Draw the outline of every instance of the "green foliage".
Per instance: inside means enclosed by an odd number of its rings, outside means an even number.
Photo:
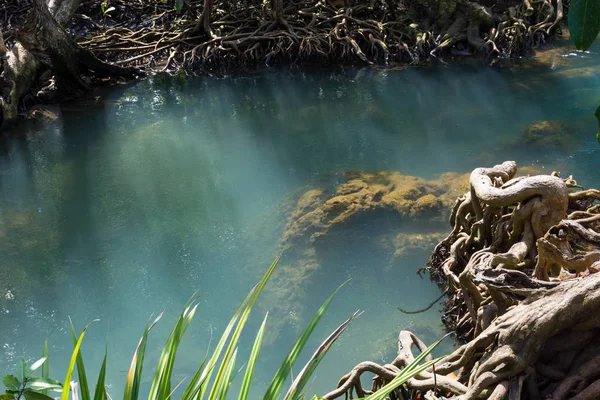
[[[310,336],[336,294],[339,290],[347,281],[346,282],[336,289],[336,290],[324,303],[317,312],[304,331],[298,338],[287,355],[272,381],[265,395],[265,399],[276,399],[278,396],[281,389],[302,349],[308,340]]]
[[[395,378],[382,388],[365,399],[368,400],[385,400],[391,392],[405,383],[412,378],[438,362],[443,358],[434,359],[430,361],[420,364],[443,340],[447,335],[430,346],[423,352],[411,363],[398,374]]]
[[[124,396],[124,400],[137,400],[139,392],[144,357],[148,335],[149,332],[162,317],[162,312],[153,322],[148,324],[142,337],[139,342],[131,362],[130,369],[127,376]]]
[[[600,0],[571,0],[569,7],[568,24],[572,39],[576,47],[580,50],[587,50],[592,44],[600,32]]]
[[[104,355],[95,390],[94,396],[94,400],[107,400],[108,397],[105,388],[106,365],[107,357],[107,351],[106,349]]]
[[[3,379],[3,383],[7,391],[0,396],[0,400],[12,400],[24,398],[27,400],[53,400],[47,394],[48,391],[54,391],[61,392],[63,388],[61,383],[46,376],[49,370],[48,367],[47,344],[44,349],[44,356],[35,362],[29,367],[24,359],[17,362],[16,375],[8,374]],[[41,367],[43,367],[41,377],[35,377],[31,375]]]
[[[235,374],[238,350],[238,342],[252,309],[278,264],[278,257],[260,281],[243,300],[231,319],[210,357],[203,360],[197,371],[178,397],[182,400],[202,400],[208,392],[208,400],[225,400]],[[50,400],[45,391],[62,392],[61,400],[68,400],[71,386],[74,398],[91,399],[83,358],[80,349],[90,322],[78,337],[71,323],[74,347],[65,378],[65,390],[61,383],[49,378],[47,342],[44,348],[43,357],[28,367],[24,360],[18,363],[16,375],[7,375],[3,381],[7,390],[0,400],[17,400],[24,396],[26,400]],[[185,306],[169,336],[159,358],[150,387],[149,400],[166,400],[171,399],[183,380],[172,390],[171,379],[178,347],[198,307],[197,299],[193,298]],[[272,380],[263,399],[268,400],[278,400],[281,389],[289,377],[294,364],[318,323],[342,285],[321,306],[306,328],[297,339]],[[304,399],[303,389],[316,368],[333,344],[358,315],[358,311],[341,325],[321,344],[293,382],[284,399],[291,400]],[[135,351],[126,379],[124,400],[138,400],[142,378],[142,369],[148,335],[153,327],[160,319],[163,314],[147,325]],[[384,399],[391,391],[431,365],[435,360],[418,365],[440,342],[437,342],[400,373],[398,378],[371,396],[369,400]],[[256,336],[246,367],[238,400],[248,400],[253,375],[267,323],[266,315]],[[92,400],[108,400],[105,383],[107,352],[105,352]],[[31,374],[42,366],[42,377],[32,379]],[[79,379],[78,383],[71,381],[75,367]],[[210,380],[218,365],[216,377]]]
[[[303,398],[302,390],[314,372],[321,361],[335,342],[358,315],[360,315],[360,311],[357,311],[347,320],[334,331],[319,347],[293,382],[284,399],[285,400],[294,400]]]
[[[149,400],[162,400],[167,398],[171,392],[171,387],[170,383],[175,359],[179,345],[187,328],[194,316],[198,305],[195,300],[192,300],[186,305],[184,310],[179,317],[161,353],[156,371],[150,389]]]
[[[100,6],[103,17],[110,16],[109,13],[115,10],[115,7],[109,6],[108,1],[106,0],[107,1],[103,1]]]
[[[83,339],[88,328],[93,322],[97,322],[97,320],[94,320],[89,323],[85,327],[79,337],[75,342],[75,347],[73,352],[71,358],[66,374],[65,380],[64,381],[66,386],[70,383],[74,368],[80,353],[79,352]],[[68,400],[69,396],[69,390],[62,390],[61,400]],[[85,372],[83,369],[80,374],[78,370],[78,376],[85,376]],[[84,368],[81,362],[81,368]]]
[[[43,363],[42,368],[42,378],[44,378],[48,379],[50,376],[49,364],[48,357],[49,359],[48,345],[47,340],[46,340],[44,345],[42,357],[46,359],[46,362]],[[46,395],[48,394],[48,390],[43,390],[42,393]]]
[[[238,399],[241,400],[246,400],[248,397],[254,371],[262,343],[264,335],[265,328],[268,316],[268,313],[267,313],[258,332],[253,345],[247,366],[242,383]]]
[[[572,0],[569,5],[568,23],[571,37],[577,49],[581,50],[585,50],[589,49],[600,33],[600,0]],[[600,124],[600,106],[594,113]],[[597,142],[600,143],[600,128],[596,135]]]
[[[83,361],[83,356],[81,351],[79,351],[76,358],[76,364],[79,383],[78,387],[80,391],[82,400],[90,400],[89,386],[88,385],[87,378]],[[69,319],[71,330],[73,343],[76,347],[78,340],[74,326],[70,318]]]

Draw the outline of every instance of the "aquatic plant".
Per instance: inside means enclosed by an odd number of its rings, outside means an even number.
[[[206,398],[210,400],[223,400],[227,398],[234,375],[238,350],[238,342],[251,311],[278,264],[278,257],[260,281],[243,300],[226,327],[212,354],[204,359],[186,387],[182,387],[183,380],[173,387],[171,382],[175,360],[180,343],[198,308],[197,296],[193,296],[185,306],[162,349],[149,389],[148,400],[168,400],[180,389],[179,398],[183,400],[197,400]],[[109,400],[105,385],[107,350],[105,353],[93,394],[90,388],[80,348],[91,321],[77,337],[71,323],[74,346],[64,381],[65,387],[59,382],[49,378],[48,348],[45,344],[43,357],[28,368],[24,360],[18,362],[16,375],[8,375],[3,379],[7,390],[0,400],[49,400],[48,390],[61,392],[61,400],[68,400],[70,395],[77,400]],[[314,330],[342,285],[325,301],[292,346],[270,383],[262,399],[273,400],[280,398],[284,386],[290,376],[292,368]],[[357,311],[329,335],[317,349],[298,375],[293,380],[283,399],[288,400],[302,399],[306,397],[305,386],[321,361],[335,342],[361,312]],[[149,332],[161,318],[162,314],[147,325],[134,353],[125,381],[124,400],[137,400],[140,396],[144,360]],[[369,396],[367,400],[381,400],[419,373],[433,366],[437,361],[429,355],[442,340],[423,350],[422,354],[410,363],[388,384]],[[268,312],[256,335],[246,366],[237,398],[241,400],[248,399],[255,369],[267,323]],[[42,377],[32,377],[32,373],[43,366]],[[77,382],[71,380],[76,370],[78,377]],[[316,400],[321,398],[315,395],[311,399]]]

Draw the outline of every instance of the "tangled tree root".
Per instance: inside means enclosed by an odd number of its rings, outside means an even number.
[[[542,42],[557,27],[563,16],[563,0],[512,0],[507,2],[458,0],[379,0],[368,2],[357,0],[332,0],[268,1],[244,0],[236,2],[204,0],[186,2],[186,12],[180,15],[167,8],[160,8],[151,19],[152,25],[136,29],[126,28],[126,21],[108,29],[94,22],[93,33],[79,43],[97,54],[121,65],[150,67],[170,71],[184,70],[189,73],[204,72],[225,72],[234,68],[245,68],[258,65],[318,63],[385,64],[392,62],[421,62],[450,50],[463,54],[485,54],[507,56],[521,55],[537,43]],[[127,15],[128,4],[121,12]]]
[[[563,180],[556,174],[514,178],[517,169],[515,162],[506,162],[491,168],[477,168],[470,176],[470,191],[458,199],[451,214],[452,232],[435,248],[428,267],[432,277],[446,283],[449,296],[444,313],[447,326],[468,342],[431,369],[416,377],[393,393],[392,399],[412,399],[417,395],[429,399],[447,397],[465,400],[486,399],[577,400],[600,398],[600,349],[596,338],[600,330],[600,274],[595,274],[600,267],[600,206],[596,203],[600,198],[599,190],[582,190],[571,177]],[[337,389],[325,395],[325,399],[334,399],[345,394],[365,395],[389,382],[413,357],[410,349],[415,345],[420,351],[426,346],[408,331],[401,331],[398,356],[391,364],[361,363],[340,380]],[[361,386],[360,377],[365,371],[376,375],[370,392]]]
[[[28,103],[44,102],[54,89],[72,94],[86,91],[90,82],[84,78],[99,78],[129,76],[145,71],[224,74],[236,69],[245,69],[265,65],[334,64],[386,65],[399,62],[420,63],[447,54],[521,56],[553,32],[563,17],[563,0],[372,0],[282,0],[258,1],[184,0],[182,12],[176,12],[171,4],[141,1],[111,0],[112,17],[100,13],[102,0],[14,0],[0,5],[0,122],[15,119],[27,98]]]

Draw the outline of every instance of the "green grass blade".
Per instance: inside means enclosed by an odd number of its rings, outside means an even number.
[[[335,342],[349,326],[356,317],[360,315],[360,311],[356,311],[353,315],[331,333],[323,343],[318,348],[311,358],[304,367],[299,374],[294,380],[284,399],[287,400],[298,400],[302,398],[302,390],[314,372],[321,361]]]
[[[50,363],[49,357],[48,344],[47,340],[46,340],[44,345],[42,357],[46,357],[46,361],[42,366],[42,378],[48,379],[50,378],[49,361]],[[48,395],[48,390],[44,390],[43,389],[42,394],[47,395]]]
[[[161,353],[155,375],[150,388],[149,400],[163,400],[168,397],[171,392],[171,379],[174,363],[179,345],[187,328],[194,316],[198,306],[195,300],[191,300],[186,306],[184,310],[181,314],[166,343]]]
[[[81,396],[81,400],[90,400],[90,395],[85,368],[84,366],[82,353],[80,350],[77,355],[76,365],[79,382],[79,387]],[[76,345],[78,340],[73,323],[70,317],[69,318],[73,342],[74,347]]]
[[[334,293],[324,302],[306,328],[297,339],[279,368],[271,382],[264,397],[265,400],[276,400],[283,386],[289,375],[291,370],[301,351],[323,315],[329,306],[331,302],[341,287],[345,285],[348,281],[346,281],[336,289]]]
[[[253,376],[254,371],[262,343],[264,335],[265,328],[268,316],[268,313],[267,313],[258,332],[253,345],[246,369],[243,379],[242,384],[239,395],[238,400],[247,400]]]
[[[428,356],[434,349],[438,347],[441,342],[447,337],[451,334],[447,334],[442,337],[442,338],[435,342],[431,345],[424,351],[415,358],[412,363],[411,363],[401,371],[404,373],[408,373],[413,369],[417,368],[420,362]]]
[[[210,359],[202,364],[196,373],[194,377],[182,395],[181,400],[202,399],[207,387],[207,383],[210,379],[213,370],[218,360],[227,340],[237,321],[245,303],[243,302],[237,309],[216,346]]]
[[[96,385],[95,390],[94,396],[94,400],[106,400],[105,382],[106,370],[107,352],[106,349],[103,360]]]
[[[407,366],[391,381],[381,389],[366,398],[366,400],[385,400],[392,391],[431,366],[440,361],[443,357],[428,361],[423,364],[420,364],[448,335],[444,336],[430,346],[418,356]]]
[[[209,395],[209,400],[217,400],[218,398],[219,387],[223,382],[223,376],[229,364],[232,354],[237,347],[237,343],[252,309],[273,273],[280,259],[278,256],[263,277],[257,285],[252,290],[249,294],[249,298],[237,325],[232,335],[231,340],[227,348],[220,367],[217,373],[214,384]]]
[[[198,388],[198,384],[201,375],[204,370],[204,368],[206,364],[206,357],[202,362],[200,366],[184,392],[181,397],[181,400],[187,399],[191,399],[198,392],[194,392],[195,389]]]
[[[66,374],[64,382],[64,387],[60,400],[68,400],[69,396],[69,389],[72,376],[73,372],[83,339],[88,328],[92,323],[99,320],[94,320],[89,323],[85,327],[79,337],[75,345]]]
[[[148,323],[134,353],[129,370],[127,375],[125,391],[124,392],[124,400],[137,400],[139,395],[139,391],[144,358],[148,335],[150,331],[158,322],[162,317],[162,312],[152,323]]]
[[[237,356],[237,347],[233,353],[232,357],[229,359],[225,369],[225,373],[222,376],[220,381],[215,382],[215,386],[218,383],[219,388],[218,389],[217,400],[225,400],[232,380],[232,375],[234,368]]]
[[[408,381],[409,380],[423,371],[442,360],[445,357],[442,357],[429,361],[421,365],[415,366],[412,370],[405,373],[403,369],[402,372],[386,385],[382,388],[376,392],[364,399],[365,400],[386,400],[391,392]],[[409,365],[415,364],[414,362]]]
[[[169,395],[165,400],[169,400],[173,395],[175,392],[181,385],[184,382],[185,378],[183,378],[175,387]]]
[[[206,366],[199,369],[194,378],[182,396],[180,400],[194,400],[203,399],[207,389],[213,370],[230,335],[247,304],[250,300],[256,288],[250,292],[238,307],[223,333],[212,355],[206,364]],[[269,269],[269,271],[275,267],[278,264],[280,257],[278,256]]]

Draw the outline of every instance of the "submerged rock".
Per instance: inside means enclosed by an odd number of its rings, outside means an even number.
[[[395,247],[394,258],[400,257],[414,250],[430,251],[443,239],[447,236],[447,232],[434,232],[430,233],[400,233],[396,235],[395,242]]]
[[[581,129],[581,124],[576,121],[564,120],[545,120],[531,122],[525,129],[521,141],[523,145],[534,147],[540,147],[546,149],[563,149],[572,147],[572,140]]]
[[[350,171],[346,174],[346,182],[339,185],[330,193],[322,189],[312,189],[303,194],[299,199],[297,205],[285,229],[282,240],[282,247],[287,250],[297,239],[307,238],[311,243],[326,234],[332,227],[343,224],[361,214],[378,210],[386,210],[410,219],[421,218],[441,222],[447,217],[449,209],[456,197],[468,190],[468,174],[446,173],[435,180],[427,180],[418,177],[405,175],[398,172],[383,171],[375,172]]]

